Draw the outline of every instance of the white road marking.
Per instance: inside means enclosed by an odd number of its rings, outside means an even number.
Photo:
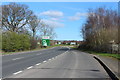
[[[43,61],[43,63],[44,63],[48,61]]]
[[[55,57],[51,58],[54,59],[54,58]]]
[[[49,60],[51,60],[50,58]]]
[[[42,63],[39,63],[35,65],[40,65]]]
[[[20,58],[15,58],[11,60],[16,60],[24,58],[25,57],[18,57]]]
[[[0,78],[0,80],[6,79],[4,78]]]
[[[15,75],[21,73],[23,71],[19,71],[15,73],[12,73]],[[22,57],[13,59],[11,60],[16,60],[24,58],[25,57]],[[31,66],[26,69],[30,69],[34,67],[32,66]],[[51,60],[57,58],[57,57],[58,56],[54,57],[52,59],[48,59]],[[39,63],[35,65],[40,65],[42,63]],[[64,53],[68,52],[70,49],[69,47],[69,50],[65,52]],[[48,61],[43,61],[43,63],[47,62]],[[39,55],[41,54],[37,54],[35,55]]]
[[[66,52],[68,51],[64,52],[64,53],[68,53]]]
[[[15,73],[12,73],[15,75],[21,73],[23,71],[19,71]]]
[[[34,67],[32,66],[31,66],[26,69],[30,69]]]

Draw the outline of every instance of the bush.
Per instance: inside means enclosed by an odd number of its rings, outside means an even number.
[[[36,40],[33,38],[30,39],[30,45],[31,43],[30,49],[35,49],[37,46],[37,40]]]
[[[4,50],[6,52],[12,52],[10,51],[14,52],[13,51],[25,50],[30,48],[30,41],[29,37],[25,34],[18,34],[14,32],[6,32],[2,34],[2,50]]]

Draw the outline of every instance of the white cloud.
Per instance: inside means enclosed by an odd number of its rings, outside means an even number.
[[[73,21],[78,20],[81,18],[78,16],[72,16],[68,18],[70,19],[69,20]]]
[[[64,24],[53,20],[47,19],[42,19],[42,21],[46,24],[47,24],[52,27],[64,27]]]
[[[46,24],[47,24],[52,27],[64,27],[64,24],[62,22],[64,21],[62,19],[64,15],[63,12],[59,11],[48,10],[48,11],[41,12],[39,15],[43,17],[47,17],[45,18],[43,18],[42,21]]]
[[[62,17],[64,15],[63,12],[59,11],[55,11],[49,10],[50,11],[46,11],[39,14],[41,15],[53,17]]]
[[[73,21],[78,20],[82,17],[85,17],[89,14],[85,13],[82,13],[78,12],[73,16],[68,17],[69,20]]]
[[[79,16],[87,16],[89,14],[87,13],[82,13],[78,12],[74,15]]]
[[[56,18],[49,18],[54,21],[58,21],[60,19]]]

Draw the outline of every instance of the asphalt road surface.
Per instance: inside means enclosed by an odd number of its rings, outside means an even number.
[[[108,74],[106,72],[103,67],[99,64],[99,62],[94,59],[92,55],[82,52],[76,50],[70,49],[66,47],[55,47],[55,48],[39,51],[23,53],[22,54],[12,55],[4,56],[2,57],[3,61],[3,65],[2,69],[3,71],[3,75],[2,73],[3,78],[109,78]]]

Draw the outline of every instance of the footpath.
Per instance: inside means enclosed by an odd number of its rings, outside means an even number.
[[[119,71],[120,65],[120,60],[116,59],[112,57],[109,57],[97,55],[95,56],[98,58],[110,69],[116,76],[117,77],[120,79],[120,69]]]

